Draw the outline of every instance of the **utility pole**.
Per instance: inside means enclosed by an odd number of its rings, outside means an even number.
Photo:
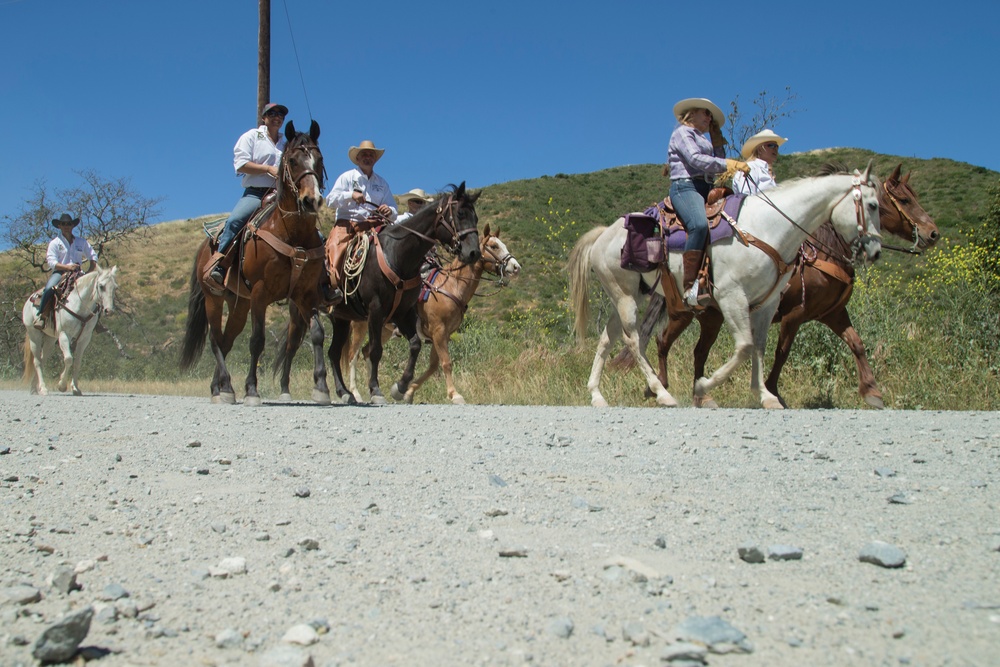
[[[254,121],[254,127],[259,123],[263,108],[270,100],[270,0],[259,0],[259,25],[258,48],[258,86],[256,115]]]

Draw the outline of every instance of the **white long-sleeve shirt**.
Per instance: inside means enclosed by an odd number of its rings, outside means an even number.
[[[749,195],[755,194],[760,191],[769,189],[777,186],[776,181],[772,175],[769,166],[767,162],[759,158],[756,158],[747,162],[750,168],[750,180],[743,172],[737,172],[733,178],[732,188],[734,192]]]
[[[46,260],[50,268],[54,269],[57,264],[82,264],[83,260],[91,260],[96,264],[98,259],[95,251],[87,240],[75,235],[72,243],[67,240],[64,235],[61,233],[51,240],[47,248]]]
[[[234,168],[238,176],[242,176],[242,184],[243,188],[252,187],[275,187],[275,180],[270,174],[253,174],[239,173],[239,169],[249,162],[270,166],[275,166],[279,165],[283,151],[287,142],[285,136],[279,133],[279,138],[277,144],[272,142],[266,126],[262,125],[258,128],[249,130],[240,136],[234,148]]]
[[[374,172],[369,179],[360,169],[354,168],[340,175],[334,183],[326,199],[327,205],[337,211],[336,218],[362,222],[368,219],[373,213],[372,207],[356,203],[353,199],[353,191],[358,190],[365,194],[365,199],[377,207],[384,204],[393,209],[389,220],[393,222],[397,220],[397,206],[388,184],[381,176]]]

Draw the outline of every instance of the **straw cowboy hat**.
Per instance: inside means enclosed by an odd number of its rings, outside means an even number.
[[[691,109],[703,108],[709,110],[718,126],[722,127],[725,123],[726,118],[722,111],[719,107],[709,100],[704,98],[687,98],[676,103],[673,108],[674,115],[679,122],[684,114]]]
[[[63,225],[69,225],[73,227],[77,226],[80,222],[80,218],[73,218],[68,214],[64,213],[57,219],[53,219],[51,222],[52,226],[58,228]]]
[[[348,153],[348,156],[351,162],[358,166],[357,157],[358,153],[363,150],[371,150],[375,152],[376,156],[375,161],[377,162],[385,152],[385,150],[376,148],[372,141],[364,140],[357,146],[351,146]]]
[[[787,139],[779,136],[769,129],[764,129],[746,140],[741,150],[742,157],[747,160],[753,158],[756,148],[762,144],[774,141],[779,146],[785,143]]]
[[[423,190],[419,188],[415,188],[404,194],[399,197],[400,203],[405,205],[411,200],[419,200],[425,203],[433,202],[433,197],[429,195]]]

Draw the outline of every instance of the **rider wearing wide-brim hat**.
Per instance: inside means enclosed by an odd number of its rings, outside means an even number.
[[[324,284],[325,298],[329,304],[343,300],[342,287],[343,283],[342,266],[344,254],[349,243],[358,232],[372,228],[372,223],[368,220],[377,212],[381,220],[391,223],[397,220],[396,201],[386,180],[373,170],[375,163],[383,156],[385,149],[377,148],[371,140],[363,140],[356,146],[351,146],[348,151],[348,158],[356,167],[343,173],[335,180],[326,199],[327,206],[336,210],[336,220],[326,242],[327,266],[329,274],[329,282]]]
[[[411,217],[426,204],[434,201],[434,197],[430,195],[420,188],[414,188],[399,197],[400,204],[406,206],[407,210],[399,215],[396,222],[400,223]]]
[[[674,207],[685,227],[687,238],[683,255],[683,288],[685,299],[690,306],[699,305],[696,277],[703,261],[708,235],[708,222],[704,207],[707,196],[713,185],[714,176],[732,170],[748,171],[747,163],[725,158],[726,141],[720,131],[726,119],[720,108],[706,98],[685,98],[674,104],[673,111],[678,123],[671,135],[668,147],[668,158],[664,170],[671,182],[669,194]],[[707,132],[711,138],[704,137]]]
[[[52,297],[53,291],[65,274],[80,270],[84,260],[90,261],[88,272],[97,266],[97,255],[90,243],[84,238],[75,236],[73,231],[81,221],[79,217],[73,218],[69,213],[64,213],[58,218],[51,221],[52,226],[59,230],[59,234],[51,240],[47,248],[46,261],[52,271],[36,307],[36,319],[34,324],[35,328],[44,328],[45,323],[41,316]]]
[[[734,174],[732,188],[736,193],[751,195],[778,186],[773,170],[773,165],[778,155],[778,148],[788,140],[780,136],[769,129],[765,129],[750,137],[745,141],[741,149],[741,154],[751,169],[746,175],[740,172]]]

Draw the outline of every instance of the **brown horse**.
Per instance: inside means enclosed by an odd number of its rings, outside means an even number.
[[[456,258],[446,267],[431,274],[424,284],[429,296],[417,302],[417,313],[421,336],[432,343],[428,369],[410,384],[402,400],[411,404],[415,393],[440,366],[444,373],[447,389],[447,398],[454,404],[465,404],[465,399],[457,391],[453,380],[451,359],[448,348],[449,339],[460,327],[471,299],[476,293],[484,272],[497,276],[499,286],[505,286],[508,280],[519,275],[521,267],[499,237],[499,230],[494,234],[487,223],[480,239],[481,257],[476,263],[465,265]],[[367,321],[352,322],[350,341],[344,352],[349,368],[349,389],[357,400],[361,400],[356,385],[356,369],[367,327]],[[386,327],[383,331],[383,343],[392,335],[394,328]]]
[[[287,144],[279,165],[276,209],[258,228],[248,225],[242,235],[244,239],[240,257],[229,272],[226,291],[218,296],[212,292],[214,283],[204,281],[204,269],[213,252],[208,238],[197,251],[191,276],[187,325],[180,363],[182,370],[191,367],[201,355],[207,332],[217,364],[211,384],[212,402],[235,403],[235,394],[225,359],[251,314],[252,333],[249,342],[251,357],[246,383],[244,405],[255,406],[262,404],[257,388],[257,366],[265,344],[264,323],[267,306],[279,300],[288,298],[290,314],[286,339],[297,347],[307,329],[308,319],[322,300],[319,287],[324,270],[324,240],[317,227],[319,209],[323,204],[323,158],[317,143],[320,132],[318,123],[312,120],[309,133],[297,133],[289,120],[285,131]],[[319,403],[330,403],[324,368],[322,373],[314,373],[315,385],[312,398]],[[223,305],[228,306],[228,315],[223,328]]]
[[[859,393],[869,406],[883,408],[884,404],[860,337],[854,328],[846,308],[853,291],[854,266],[843,258],[852,255],[843,240],[826,224],[814,235],[815,243],[806,242],[800,250],[797,266],[784,292],[772,322],[781,324],[774,364],[764,385],[787,407],[778,390],[778,380],[801,324],[816,320],[827,326],[849,346],[855,357],[859,378]],[[903,249],[883,244],[887,248],[915,254],[934,245],[939,237],[938,228],[919,202],[908,182],[910,174],[900,179],[901,164],[897,166],[879,190],[880,218],[882,229],[896,236],[912,241],[913,249]],[[694,377],[703,377],[708,354],[723,324],[722,314],[716,309],[709,308],[698,315],[701,333],[694,350]],[[667,386],[667,359],[671,346],[696,316],[692,311],[671,309],[670,321],[657,340],[660,381]],[[651,299],[640,337],[641,350],[647,344],[656,321],[662,316],[665,300],[659,297]],[[624,350],[614,361],[620,368],[634,364],[628,351]],[[695,401],[695,407],[719,407],[708,395]],[[827,174],[836,167],[828,167]]]

